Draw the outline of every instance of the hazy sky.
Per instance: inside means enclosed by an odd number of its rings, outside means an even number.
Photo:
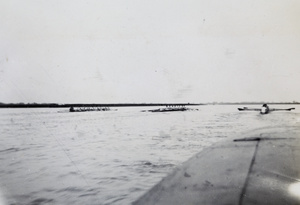
[[[129,102],[201,102],[224,101],[300,101],[300,1],[296,0],[134,0],[50,0],[0,0],[0,102],[108,103]]]

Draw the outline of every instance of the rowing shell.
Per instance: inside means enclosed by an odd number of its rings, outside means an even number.
[[[258,111],[262,114],[268,114],[269,112],[276,111],[290,111],[295,109],[295,108],[279,109],[274,108],[268,109],[264,108],[266,107],[259,108],[261,109],[257,108],[252,108],[245,107],[241,108],[238,108],[239,111]]]
[[[196,155],[164,179],[133,204],[137,205],[158,204],[156,205],[209,204],[271,204],[275,205],[288,204],[300,204],[300,132],[294,127],[285,127],[260,130],[250,135],[222,142],[208,148]]]

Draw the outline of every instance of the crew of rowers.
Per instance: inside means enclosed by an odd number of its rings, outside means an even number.
[[[166,107],[185,107],[185,105],[177,104],[179,105],[166,105]]]
[[[108,107],[80,107],[78,108],[70,107],[69,111],[72,112],[78,112],[93,111],[108,111],[111,109]]]

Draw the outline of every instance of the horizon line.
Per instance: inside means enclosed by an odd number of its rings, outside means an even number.
[[[258,102],[218,102],[196,103],[22,103],[24,102],[18,103],[4,103],[0,102],[0,108],[48,108],[79,107],[130,107],[155,106],[191,106],[212,105],[236,105],[257,104],[300,104],[300,103],[296,101],[288,102],[267,102],[259,101],[261,102],[256,101]]]

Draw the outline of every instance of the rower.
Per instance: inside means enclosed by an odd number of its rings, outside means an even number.
[[[260,112],[262,114],[267,114],[269,112],[269,108],[267,104],[263,104],[263,105]]]

